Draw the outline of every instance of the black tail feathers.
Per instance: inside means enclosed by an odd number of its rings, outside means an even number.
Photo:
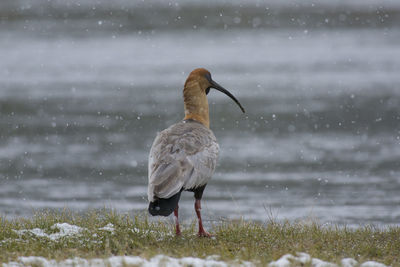
[[[169,216],[174,210],[178,204],[178,202],[180,198],[181,192],[178,192],[178,193],[167,199],[163,199],[161,198],[149,203],[149,207],[148,210],[151,215],[156,216],[158,215],[163,216]]]

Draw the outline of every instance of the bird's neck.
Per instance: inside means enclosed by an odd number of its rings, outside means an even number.
[[[185,119],[192,119],[198,121],[204,125],[209,128],[209,109],[207,97],[204,90],[201,90],[199,82],[191,82],[186,84],[183,92],[184,100]]]

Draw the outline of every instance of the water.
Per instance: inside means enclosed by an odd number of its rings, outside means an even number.
[[[147,156],[156,133],[183,118],[182,87],[189,72],[196,67],[205,67],[211,71],[214,79],[234,94],[246,109],[246,115],[228,98],[214,90],[209,94],[211,127],[220,143],[221,153],[216,173],[206,188],[203,199],[203,215],[208,222],[228,218],[241,218],[264,221],[270,219],[314,219],[323,223],[400,225],[400,5],[393,1],[326,1],[316,5],[311,2],[277,1],[266,5],[259,2],[233,3],[174,2],[170,5],[155,1],[149,4],[127,1],[98,1],[94,7],[89,1],[21,1],[1,1],[0,11],[0,213],[8,217],[30,216],[35,209],[61,209],[65,207],[77,211],[106,207],[132,213],[145,212],[147,205]],[[182,217],[187,220],[194,218],[192,193],[185,193],[180,203]]]

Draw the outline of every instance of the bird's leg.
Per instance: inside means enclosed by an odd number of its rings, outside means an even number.
[[[212,235],[204,230],[202,222],[201,214],[200,209],[201,211],[201,201],[200,199],[196,199],[195,202],[195,210],[198,218],[199,228],[198,236],[201,237],[211,237]]]
[[[180,228],[179,224],[178,213],[179,206],[177,205],[174,211],[174,217],[176,229],[176,236],[180,236],[181,234]]]

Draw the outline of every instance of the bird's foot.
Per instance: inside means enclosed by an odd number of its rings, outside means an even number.
[[[209,238],[213,237],[213,235],[209,233],[204,230],[198,232],[198,237],[205,237]]]

